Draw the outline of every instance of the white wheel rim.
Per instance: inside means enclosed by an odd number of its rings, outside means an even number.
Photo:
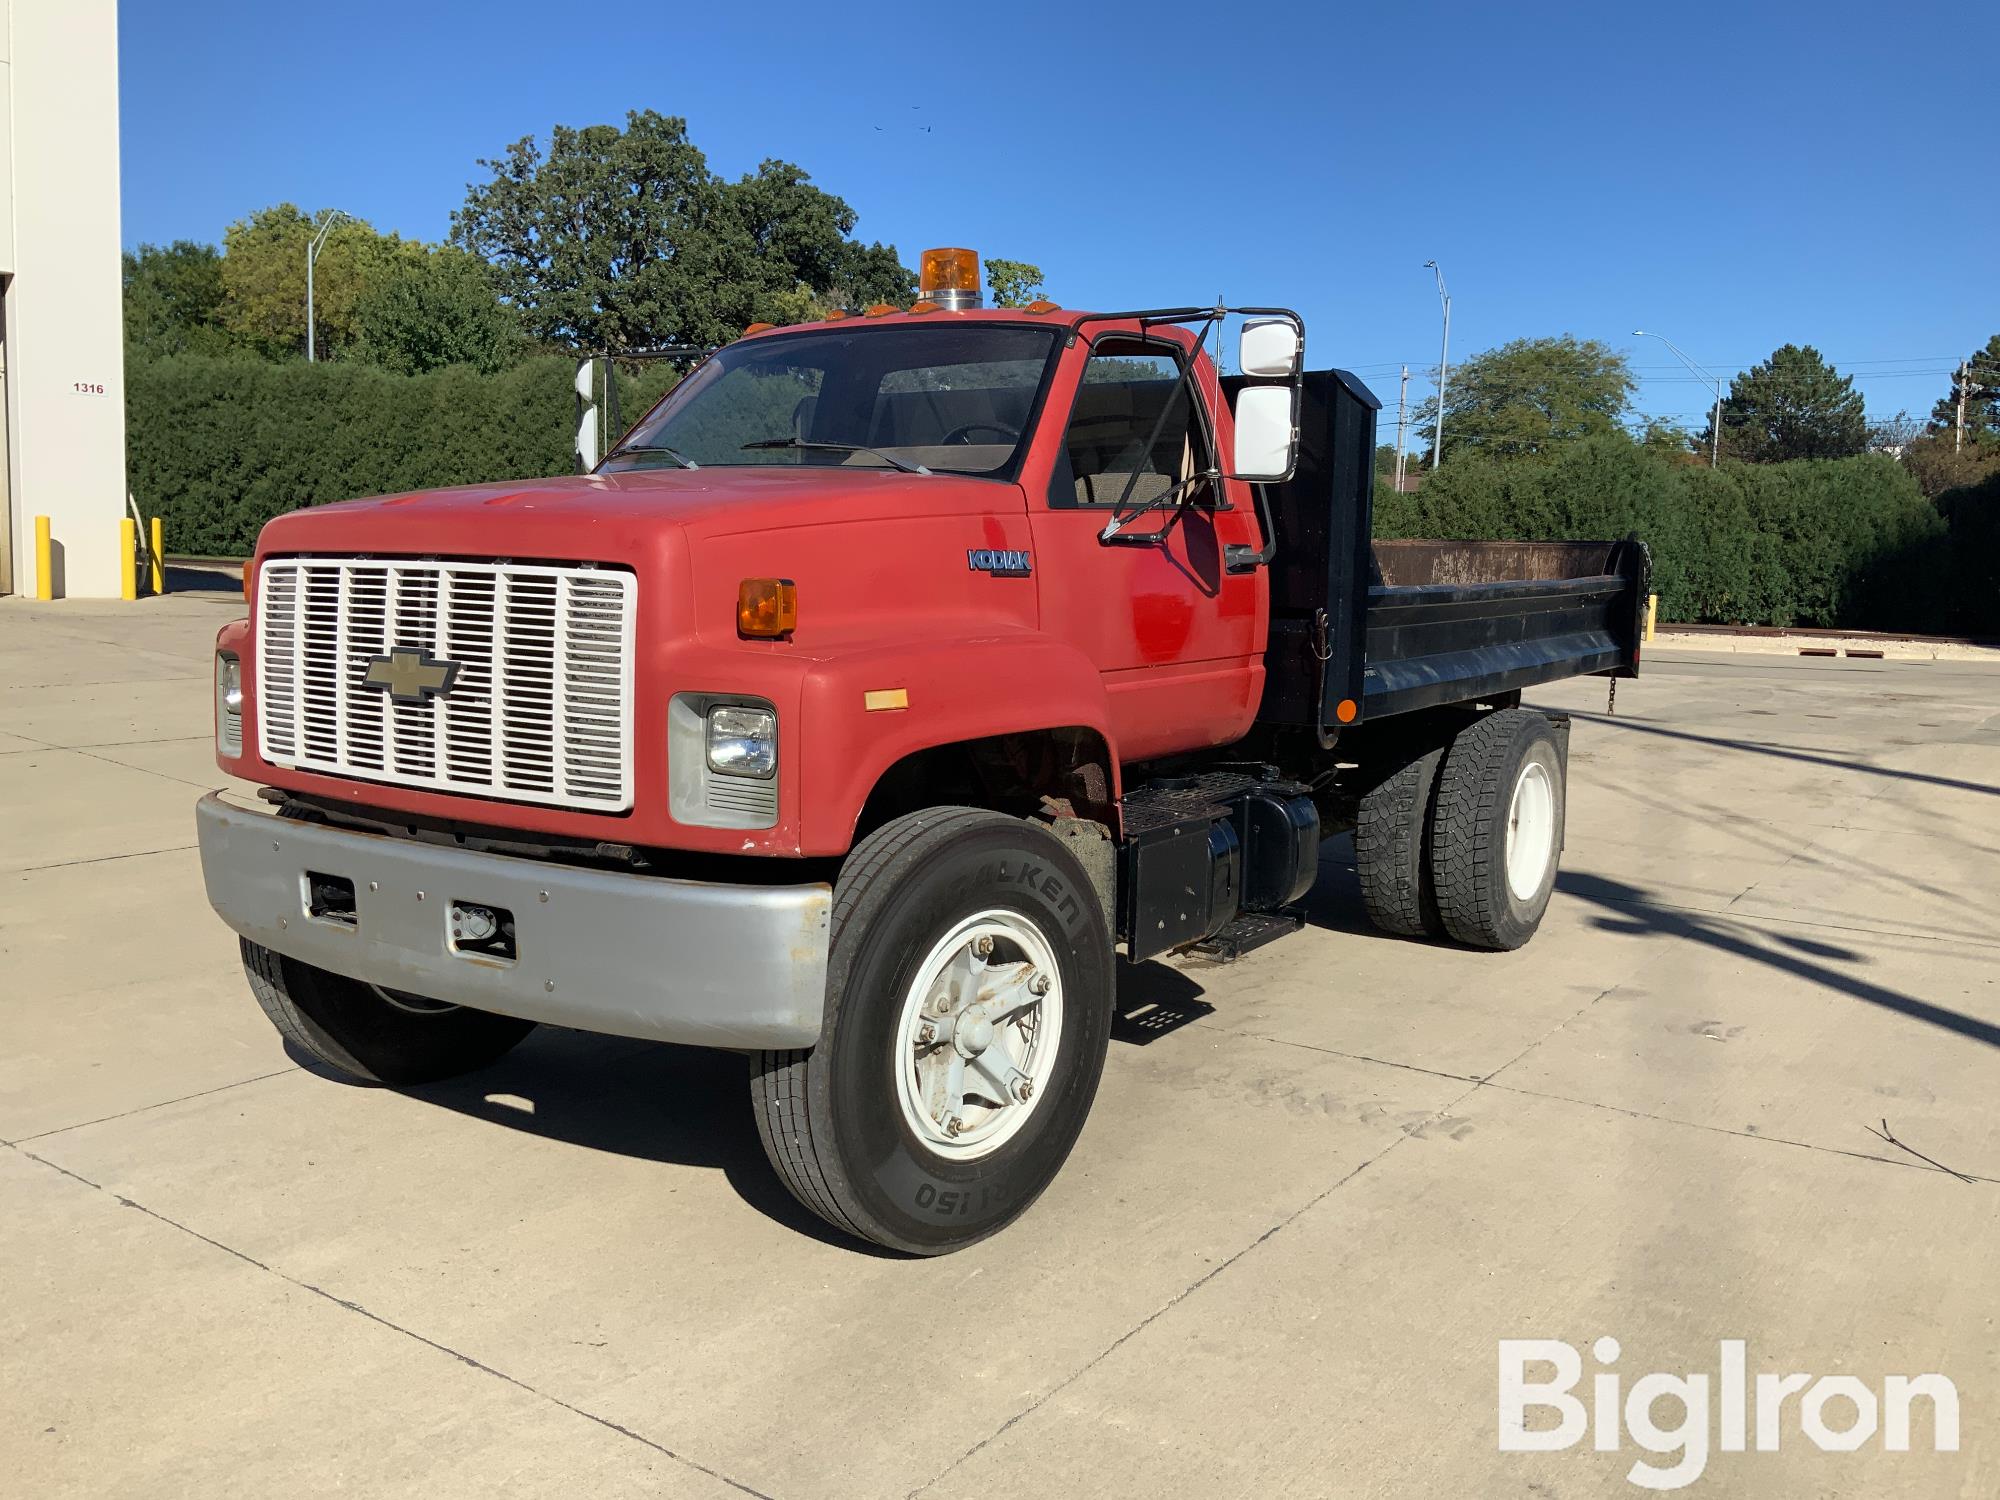
[[[1509,887],[1517,900],[1532,900],[1541,889],[1554,853],[1555,809],[1553,782],[1544,764],[1532,759],[1524,765],[1514,787],[1509,808],[1506,842],[1506,865]]]
[[[892,1061],[898,1100],[906,1124],[929,1151],[956,1160],[978,1159],[999,1149],[1022,1128],[1047,1095],[1061,1040],[1064,990],[1052,947],[1035,923],[1013,911],[991,909],[958,921],[929,951],[906,992],[894,1036]]]

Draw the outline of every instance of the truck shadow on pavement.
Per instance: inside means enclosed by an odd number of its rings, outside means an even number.
[[[399,1089],[407,1096],[495,1126],[597,1152],[665,1164],[719,1170],[736,1194],[752,1208],[800,1234],[855,1253],[898,1259],[907,1257],[844,1236],[797,1203],[774,1175],[759,1140],[748,1088],[746,1059],[726,1052],[617,1038],[543,1025],[493,1066],[442,1083]],[[661,1205],[668,1212],[667,1182],[662,1182]],[[300,1054],[292,1054],[302,1066],[313,1066]]]
[[[1879,765],[1863,759],[1794,746],[1778,745],[1731,737],[1701,734],[1645,721],[1634,715],[1612,716],[1570,708],[1569,717],[1640,734],[1662,737],[1734,752],[1789,760],[1836,770],[1990,796],[2000,796],[2000,787],[1992,784]]]
[[[1720,915],[1657,904],[1639,887],[1597,875],[1564,871],[1557,876],[1557,892],[1601,908],[1590,920],[1598,930],[1625,935],[1657,934],[1695,943],[1805,979],[1820,987],[1989,1046],[2000,1047],[2000,1024],[1932,1003],[1873,982],[1832,964],[1864,965],[1873,961],[1867,954],[1839,944],[1795,934],[1768,932]]]
[[[752,1111],[745,1060],[727,1052],[625,1039],[542,1025],[502,1060],[483,1070],[441,1083],[400,1089],[404,1095],[488,1124],[596,1152],[679,1166],[718,1170],[744,1203],[790,1230],[844,1250],[890,1260],[911,1258],[843,1235],[799,1205],[777,1179],[765,1156]],[[1113,1042],[1144,1046],[1212,1013],[1199,983],[1162,963],[1120,964],[1112,1030]],[[323,1078],[347,1081],[288,1045],[293,1062]]]

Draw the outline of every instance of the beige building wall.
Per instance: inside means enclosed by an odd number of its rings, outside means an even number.
[[[0,0],[0,266],[6,282],[0,353],[4,353],[7,555],[0,558],[0,590],[32,594],[37,586],[33,518],[47,515],[55,543],[54,590],[57,596],[116,597],[120,589],[119,521],[124,512],[125,472],[116,0]]]

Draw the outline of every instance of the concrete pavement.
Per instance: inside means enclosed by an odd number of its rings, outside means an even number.
[[[761,1158],[738,1058],[544,1030],[486,1073],[410,1093],[351,1087],[295,1066],[246,993],[231,938],[203,903],[190,807],[211,786],[209,640],[241,602],[225,592],[127,604],[0,607],[0,1473],[19,1495],[617,1494],[817,1496],[1602,1494],[1622,1490],[1640,1448],[1502,1454],[1496,1443],[1496,1346],[1502,1338],[1563,1339],[1580,1350],[1613,1335],[1619,1373],[1716,1371],[1718,1340],[1747,1339],[1751,1371],[1948,1375],[1961,1396],[1961,1449],[1934,1454],[1921,1402],[1912,1453],[1819,1451],[1788,1406],[1779,1452],[1710,1453],[1694,1494],[1990,1495],[2000,1480],[2000,1345],[1989,1284],[2000,1214],[2000,924],[2000,665],[1657,652],[1606,718],[1603,682],[1568,683],[1541,700],[1575,713],[1565,875],[1542,933],[1520,954],[1482,955],[1379,937],[1363,925],[1344,839],[1329,847],[1308,930],[1230,967],[1148,964],[1125,975],[1119,1031],[1095,1114],[1064,1175],[1022,1223],[966,1253],[929,1263],[878,1257],[832,1237],[790,1203]]]

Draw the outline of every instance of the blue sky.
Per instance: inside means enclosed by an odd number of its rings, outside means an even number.
[[[1411,364],[1413,397],[1436,363],[1440,312],[1427,258],[1441,261],[1453,296],[1453,358],[1517,337],[1570,332],[1628,349],[1643,380],[1639,410],[1698,420],[1708,398],[1661,344],[1630,332],[1656,329],[1725,377],[1784,342],[1812,342],[1858,380],[1873,415],[1929,411],[1953,362],[2000,328],[2000,169],[1972,143],[2000,44],[2000,5],[1960,2],[1946,18],[1882,5],[1750,1],[1728,8],[1643,4],[1050,4],[950,7],[799,4],[614,6],[362,0],[315,6],[151,1],[120,8],[125,241],[219,240],[228,222],[270,202],[338,207],[410,236],[442,238],[481,157],[551,125],[620,121],[631,107],[683,115],[714,169],[734,177],[769,155],[797,162],[858,209],[860,236],[894,242],[909,265],[925,245],[958,244],[1041,264],[1052,296],[1072,308],[1229,300],[1291,304],[1306,315],[1311,361],[1359,369],[1394,410],[1397,364]]]

